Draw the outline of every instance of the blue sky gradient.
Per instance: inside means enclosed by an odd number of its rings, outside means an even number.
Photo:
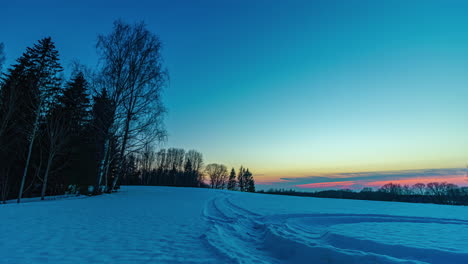
[[[111,31],[113,20],[120,18],[129,22],[145,21],[149,29],[159,35],[164,45],[163,55],[170,74],[170,84],[164,93],[164,99],[169,111],[166,122],[170,140],[164,145],[198,150],[205,154],[206,163],[217,162],[236,167],[242,164],[256,173],[258,182],[280,181],[280,177],[303,177],[317,173],[335,173],[438,168],[462,168],[468,160],[468,28],[468,1],[384,1],[329,0],[319,1],[155,1],[145,0],[123,1],[29,1],[3,1],[0,19],[0,42],[4,42],[8,66],[28,46],[44,36],[52,36],[61,54],[62,62],[66,67],[75,59],[91,67],[98,63],[95,50],[96,36]]]

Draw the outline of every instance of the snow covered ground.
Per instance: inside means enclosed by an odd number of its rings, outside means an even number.
[[[96,197],[0,205],[0,263],[219,263],[459,263],[468,263],[468,207],[452,206],[295,197],[221,191],[205,189],[158,187],[124,187],[118,193]]]

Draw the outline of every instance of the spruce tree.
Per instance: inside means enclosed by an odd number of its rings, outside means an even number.
[[[36,91],[30,71],[28,71],[31,63],[29,57],[26,53],[17,60],[17,64],[13,65],[4,76],[1,81],[0,98],[0,184],[3,203],[7,197],[13,188],[16,192],[19,188],[21,179],[18,175],[23,174],[24,164],[24,156],[26,156],[26,152],[29,140],[28,132],[34,119],[34,111],[31,107]]]
[[[245,169],[241,166],[238,173],[238,182],[239,190],[241,191],[245,191],[246,184],[244,176],[245,170]]]
[[[50,37],[48,37],[41,40],[31,48],[27,48],[27,50],[19,60],[18,69],[23,70],[23,76],[27,76],[27,80],[25,89],[30,89],[30,96],[27,98],[22,98],[29,101],[29,107],[33,112],[32,119],[29,123],[29,129],[27,129],[28,144],[26,158],[17,201],[19,203],[21,200],[26,179],[29,167],[35,139],[39,132],[40,126],[44,118],[52,107],[56,102],[61,89],[60,84],[61,80],[59,74],[62,70],[59,60],[58,53]],[[21,87],[23,84],[19,84]]]
[[[230,190],[235,190],[236,188],[236,174],[234,168],[231,169],[233,170],[231,170],[228,182],[227,189]]]
[[[246,186],[245,191],[250,192],[255,192],[255,184],[253,176],[251,172],[247,169],[244,174],[245,182],[246,182]]]
[[[90,102],[88,92],[88,84],[82,72],[80,72],[68,82],[62,96],[61,96],[59,101],[64,115],[65,115],[68,123],[69,123],[70,129],[75,136],[81,135],[90,119],[91,115],[90,110]]]
[[[90,102],[88,92],[88,84],[82,72],[78,72],[66,85],[63,94],[59,100],[59,107],[60,114],[65,118],[65,124],[68,128],[69,134],[69,141],[67,145],[68,152],[68,156],[64,162],[68,163],[66,170],[63,174],[67,176],[66,183],[76,185],[94,185],[93,169],[93,165],[90,158],[95,154],[90,142],[95,135],[87,131],[89,128],[91,116]]]

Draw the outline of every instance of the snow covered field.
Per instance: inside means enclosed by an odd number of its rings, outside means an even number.
[[[153,187],[123,187],[119,193],[97,197],[0,205],[0,263],[219,263],[468,263],[468,207],[452,206],[294,197],[187,188]]]

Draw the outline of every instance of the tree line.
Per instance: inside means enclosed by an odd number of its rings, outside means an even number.
[[[203,155],[199,152],[195,150],[190,150],[186,152],[184,149],[177,148],[161,149],[157,152],[147,145],[140,153],[130,155],[125,164],[126,171],[125,176],[122,180],[122,184],[129,185],[142,185],[165,186],[200,187],[207,187],[204,182],[203,159]]]
[[[432,182],[427,184],[421,183],[417,183],[411,186],[391,183],[386,184],[376,190],[369,187],[366,187],[359,191],[354,191],[349,189],[337,190],[327,190],[312,192],[302,192],[290,189],[270,189],[266,191],[258,191],[261,193],[285,195],[302,196],[328,198],[352,199],[361,200],[390,201],[420,203],[429,203],[455,205],[468,205],[468,187],[460,187],[454,184],[443,182]]]
[[[176,148],[162,149],[156,151],[148,145],[141,152],[129,155],[125,163],[126,170],[121,184],[128,185],[176,186],[189,187],[198,187],[218,189],[226,189],[236,191],[255,192],[255,182],[252,173],[247,169],[240,167],[238,174],[233,167],[229,174],[226,166],[222,164],[212,163],[204,166],[203,154],[195,150],[184,151],[184,149]]]

